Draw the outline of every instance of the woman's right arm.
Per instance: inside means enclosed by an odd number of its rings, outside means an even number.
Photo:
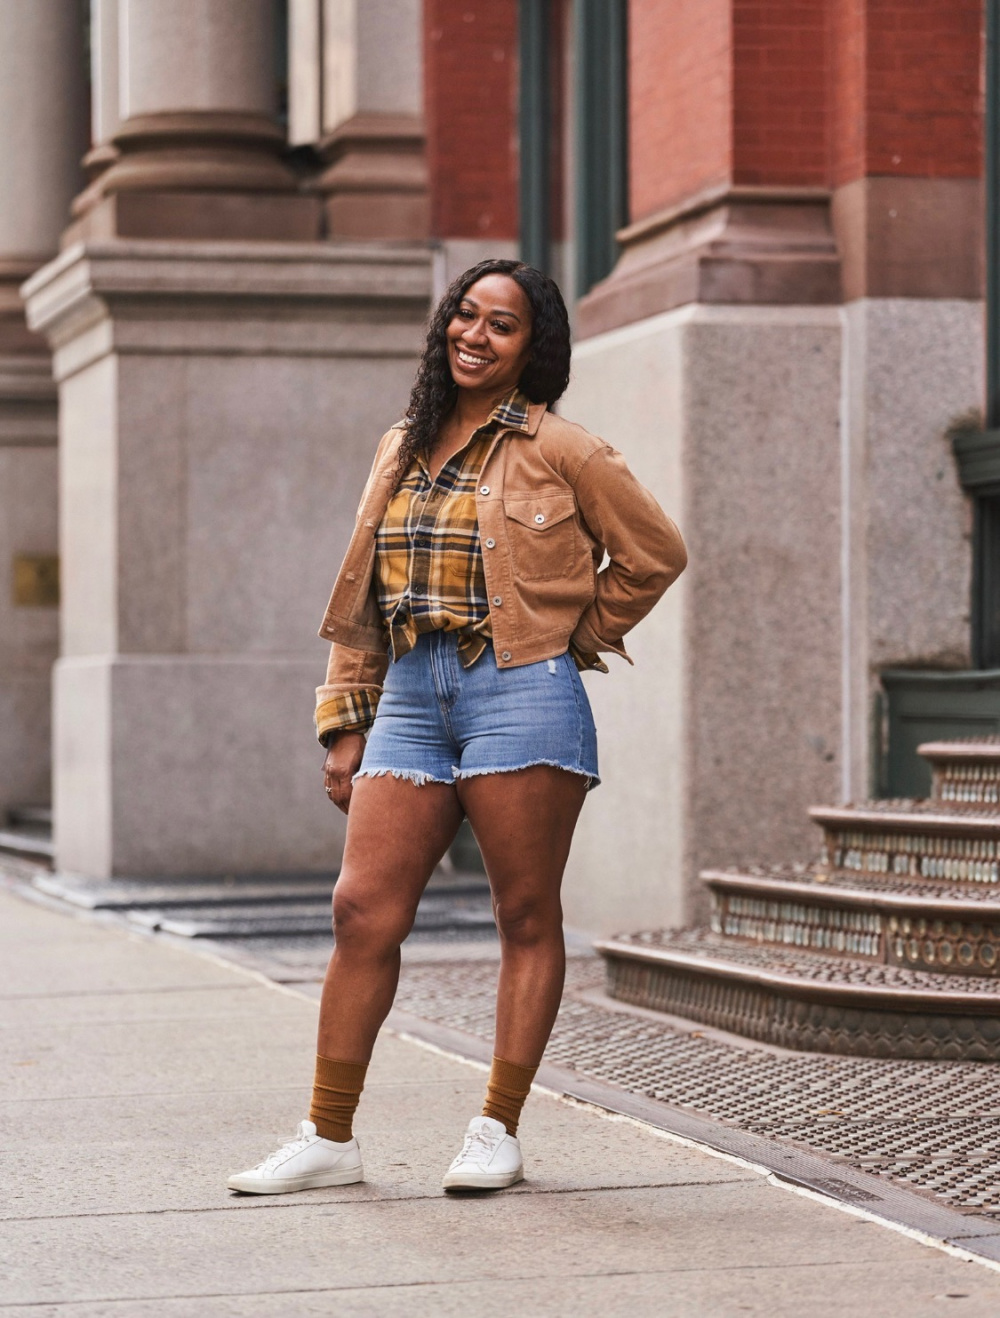
[[[331,646],[325,683],[318,688],[315,718],[318,740],[328,749],[324,765],[324,779],[329,798],[346,813],[349,805],[352,779],[360,764],[364,749],[364,734],[374,720],[388,663],[388,654],[355,650],[335,642]]]

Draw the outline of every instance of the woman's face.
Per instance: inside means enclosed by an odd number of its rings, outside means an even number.
[[[531,308],[527,296],[516,281],[507,275],[494,274],[485,276],[468,288],[446,330],[449,364],[454,381],[459,388],[499,396],[514,388],[530,358],[531,329]]]

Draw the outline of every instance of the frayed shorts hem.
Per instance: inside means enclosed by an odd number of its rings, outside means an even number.
[[[453,785],[459,780],[491,775],[518,772],[528,768],[539,766],[553,767],[586,779],[587,791],[592,790],[601,784],[600,778],[583,768],[564,764],[553,759],[533,759],[517,765],[462,770],[456,766],[452,767],[452,778],[446,779],[421,770],[382,768],[361,769],[352,777],[352,783],[361,778],[378,778],[391,776],[395,779],[412,782],[416,787],[431,784]]]
[[[586,779],[588,792],[600,785],[600,778],[583,768],[565,764],[553,759],[533,759],[519,765],[462,770],[455,767],[453,771],[455,780],[498,774],[517,772],[531,767],[542,766],[553,767]]]
[[[439,778],[429,773],[418,770],[407,770],[385,768],[381,769],[363,769],[357,772],[352,778],[352,784],[362,778],[379,778],[391,776],[395,779],[412,782],[417,786],[432,784],[454,785],[454,779]]]

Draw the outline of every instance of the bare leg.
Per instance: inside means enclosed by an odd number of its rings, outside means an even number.
[[[501,956],[494,1053],[506,1061],[529,1067],[539,1064],[560,1004],[565,970],[560,886],[575,827],[587,791],[583,777],[548,766],[536,766],[516,772],[484,775],[459,781],[458,794],[469,818],[486,863],[501,942]]]
[[[422,786],[387,776],[357,780],[351,797],[343,866],[334,893],[335,949],[328,968],[321,1001],[317,1051],[325,1057],[356,1063],[368,1063],[378,1030],[390,1010],[398,982],[400,945],[411,929],[419,899],[432,871],[454,839],[463,815],[454,786],[428,783]]]

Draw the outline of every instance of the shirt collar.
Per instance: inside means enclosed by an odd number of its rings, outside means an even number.
[[[507,429],[517,430],[523,433],[529,433],[529,399],[516,387],[495,406],[488,420]]]

